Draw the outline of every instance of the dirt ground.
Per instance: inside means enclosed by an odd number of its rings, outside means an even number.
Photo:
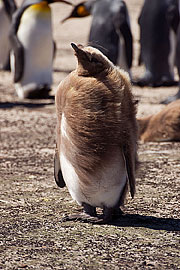
[[[61,269],[106,269],[110,270],[127,269],[180,269],[180,206],[179,202],[180,194],[179,190],[180,178],[180,143],[171,142],[165,143],[139,143],[139,157],[141,164],[137,180],[137,193],[132,201],[129,197],[123,210],[125,215],[115,223],[111,225],[96,225],[78,222],[61,222],[62,217],[67,214],[80,212],[81,208],[72,200],[66,188],[61,190],[56,186],[53,176],[53,156],[55,144],[55,126],[56,122],[54,100],[52,99],[38,101],[20,100],[15,96],[11,73],[6,72],[0,72],[0,150],[0,269],[7,270],[34,269],[38,270]],[[54,94],[59,83],[75,66],[76,62],[70,44],[72,42],[86,44],[91,18],[78,19],[69,21],[61,25],[60,21],[72,10],[63,4],[52,4],[54,31],[54,38],[57,44],[57,52],[54,64],[54,80],[52,94]],[[138,116],[146,115],[160,111],[166,105],[160,105],[158,102],[177,91],[177,87],[152,88],[148,87],[142,88],[133,86],[133,93],[139,101],[138,108]],[[144,68],[136,66],[139,51],[137,18],[142,4],[142,0],[127,0],[132,23],[135,53],[132,72],[134,76],[141,76]]]

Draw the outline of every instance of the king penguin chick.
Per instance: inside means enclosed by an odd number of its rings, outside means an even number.
[[[180,141],[180,99],[178,99],[168,105],[158,113],[147,117],[140,118],[138,119],[139,131],[139,139],[143,142],[148,142],[153,141],[157,142],[176,141]]]
[[[47,98],[51,89],[52,79],[53,58],[54,52],[54,45],[52,33],[51,10],[49,4],[56,2],[60,2],[70,4],[70,3],[63,0],[25,0],[19,9],[14,13],[12,23],[10,34],[10,38],[12,46],[11,64],[14,75],[14,81],[17,94],[19,98]]]
[[[66,185],[72,197],[78,204],[83,206],[87,219],[93,216],[96,221],[106,223],[111,221],[113,216],[124,202],[129,185],[131,196],[134,197],[135,191],[135,174],[137,166],[137,135],[136,108],[131,91],[131,86],[128,73],[116,67],[97,49],[89,46],[85,47],[71,43],[78,61],[77,68],[66,77],[60,84],[56,93],[55,99],[57,118],[57,146],[55,154],[54,166],[55,180],[58,186],[63,187]],[[98,217],[96,213],[96,207],[103,208],[103,218]],[[77,218],[77,214],[71,218]]]
[[[0,0],[0,70],[10,70],[10,49],[9,34],[12,17],[12,16],[16,9],[17,8],[15,3],[14,0]]]
[[[100,50],[116,65],[130,73],[131,65],[132,67],[133,51],[133,40],[130,23],[130,19],[127,7],[125,2],[121,0],[88,0],[90,1],[80,3],[74,7],[73,11],[68,17],[63,20],[63,22],[71,18],[86,17],[84,16],[92,15],[92,21],[90,29],[89,38],[89,44],[94,47]]]

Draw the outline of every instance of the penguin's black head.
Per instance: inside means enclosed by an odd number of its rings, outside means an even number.
[[[86,8],[85,3],[86,2],[83,2],[75,6],[70,15],[64,19],[63,20],[62,22],[64,22],[69,19],[72,18],[77,18],[89,16],[90,14],[89,10]]]
[[[113,65],[111,61],[97,49],[89,46],[85,47],[79,44],[80,45],[77,45],[73,43],[71,43],[71,45],[75,52],[75,54],[78,60],[78,69],[77,67],[78,73],[79,75],[86,76],[96,75],[102,72],[106,72],[106,73],[113,68]]]

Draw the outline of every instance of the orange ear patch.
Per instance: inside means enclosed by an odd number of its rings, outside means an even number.
[[[89,16],[90,14],[86,9],[85,7],[81,5],[81,6],[78,7],[77,12],[80,17]]]

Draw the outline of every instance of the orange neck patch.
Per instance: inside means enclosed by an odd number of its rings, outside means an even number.
[[[37,4],[32,5],[30,8],[35,11],[40,12],[49,12],[50,10],[50,8],[47,1],[43,1]]]

